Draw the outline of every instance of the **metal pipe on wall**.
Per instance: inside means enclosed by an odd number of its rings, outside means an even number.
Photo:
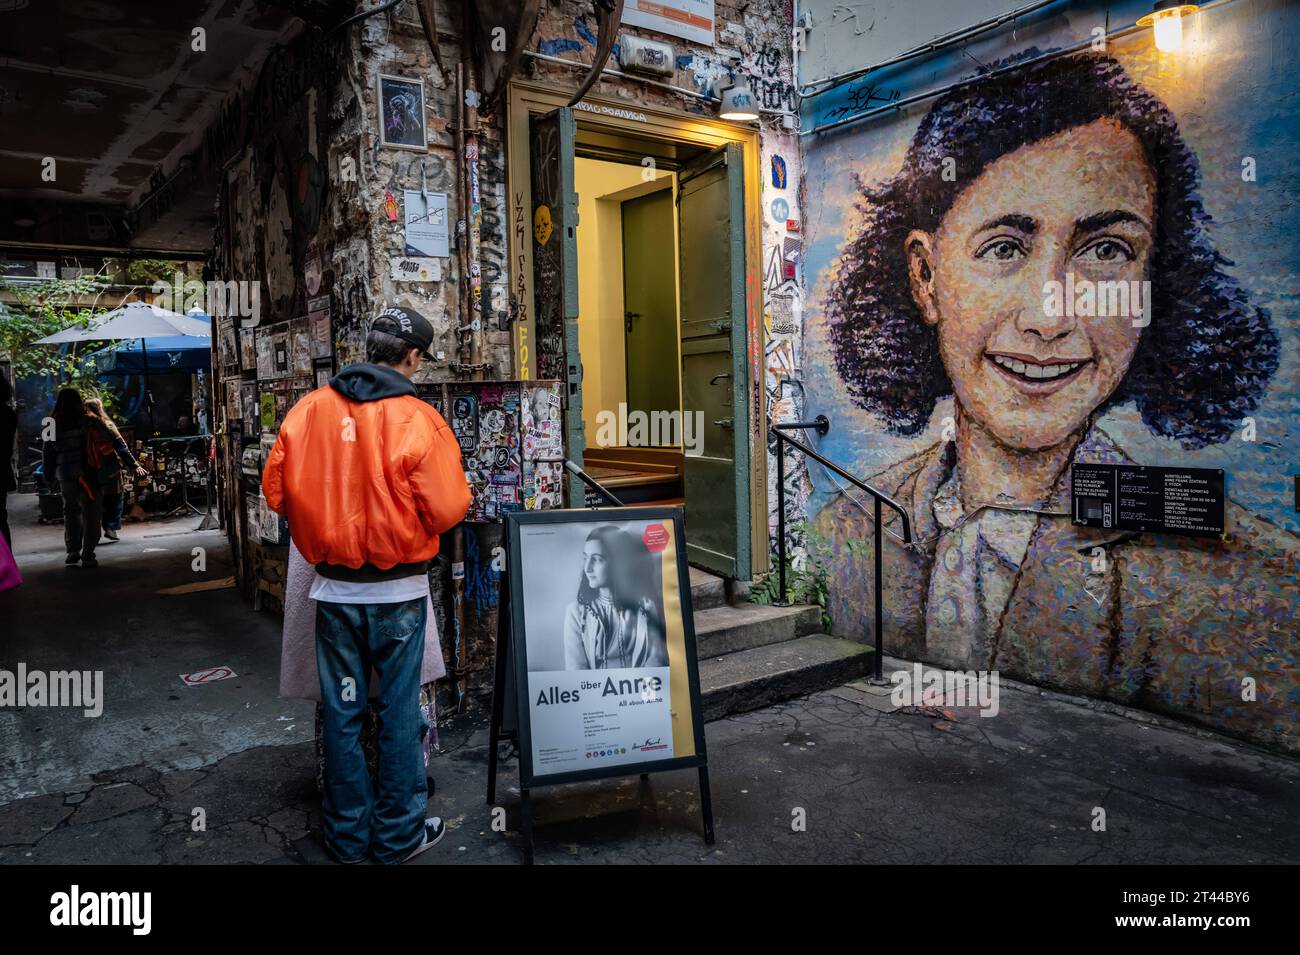
[[[469,280],[470,264],[467,238],[468,226],[467,192],[465,184],[468,177],[466,169],[464,87],[464,62],[456,68],[456,93],[458,108],[455,132],[458,220],[456,230],[457,259],[459,268],[458,293],[458,313],[453,326],[456,330],[459,365],[464,366],[471,364],[468,338],[465,331],[469,321]]]
[[[479,94],[470,35],[470,10],[467,2],[463,8],[461,36],[461,60],[457,72],[458,119],[456,133],[457,166],[459,175],[458,196],[461,212],[457,232],[458,259],[461,269],[460,303],[461,311],[458,328],[458,372],[468,372],[468,380],[484,380],[486,365],[483,360],[483,295],[481,253],[481,232],[482,214],[479,155],[480,151]]]
[[[601,74],[634,81],[647,85],[663,89],[686,96],[714,103],[720,102],[719,98],[681,87],[628,73],[605,66]],[[588,64],[525,49],[524,54],[533,59],[564,66],[573,69],[585,70],[589,68]]]
[[[471,59],[464,66],[465,163],[468,175],[465,185],[468,199],[467,218],[470,311],[469,358],[471,380],[481,380],[485,377],[482,346],[484,326],[484,290],[482,280],[481,244],[482,204],[480,173],[480,129],[478,109],[479,94],[474,64]]]
[[[468,688],[467,663],[467,644],[465,632],[465,606],[464,602],[465,580],[465,535],[472,532],[463,521],[452,530],[453,547],[451,564],[453,613],[453,656],[455,663],[455,687],[457,713],[461,710]]]
[[[469,342],[463,330],[469,314],[468,299],[469,252],[466,239],[467,219],[464,184],[466,179],[465,147],[464,68],[463,61],[456,69],[456,92],[458,107],[455,136],[458,218],[456,241],[459,272],[458,295],[458,314],[455,320],[459,365],[469,365]],[[463,572],[465,524],[461,522],[451,531],[452,539],[451,573],[452,579],[452,617],[453,641],[452,653],[457,712],[461,709],[468,683],[464,673],[467,661],[467,651],[464,640],[464,627]],[[444,408],[448,407],[448,390],[444,383],[443,390]],[[462,53],[466,49],[462,34]]]

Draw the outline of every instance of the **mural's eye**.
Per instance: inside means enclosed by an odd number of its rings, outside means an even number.
[[[1103,238],[1086,247],[1079,253],[1079,257],[1089,257],[1098,262],[1109,263],[1132,261],[1136,258],[1134,251],[1125,243],[1115,238]]]
[[[1023,255],[1025,250],[1019,241],[1006,237],[997,237],[983,244],[976,252],[976,258],[983,259],[991,259],[1003,262],[1010,261]]]

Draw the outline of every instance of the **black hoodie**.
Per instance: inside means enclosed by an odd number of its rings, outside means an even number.
[[[368,363],[356,363],[341,369],[330,381],[330,387],[351,401],[368,402],[406,395],[415,396],[417,392],[412,382],[394,368]]]

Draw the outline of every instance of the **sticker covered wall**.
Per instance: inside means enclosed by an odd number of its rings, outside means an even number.
[[[530,382],[482,382],[419,386],[425,401],[429,401],[444,417],[460,445],[464,470],[471,492],[471,504],[465,520],[473,522],[497,522],[507,511],[540,510],[562,507],[563,460],[561,399],[557,382],[534,381]]]

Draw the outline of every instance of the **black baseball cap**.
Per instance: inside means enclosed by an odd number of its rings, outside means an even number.
[[[424,316],[412,309],[401,307],[389,307],[380,312],[373,321],[371,329],[395,336],[419,349],[425,357],[429,357],[428,350],[433,341],[434,333],[432,325]]]

